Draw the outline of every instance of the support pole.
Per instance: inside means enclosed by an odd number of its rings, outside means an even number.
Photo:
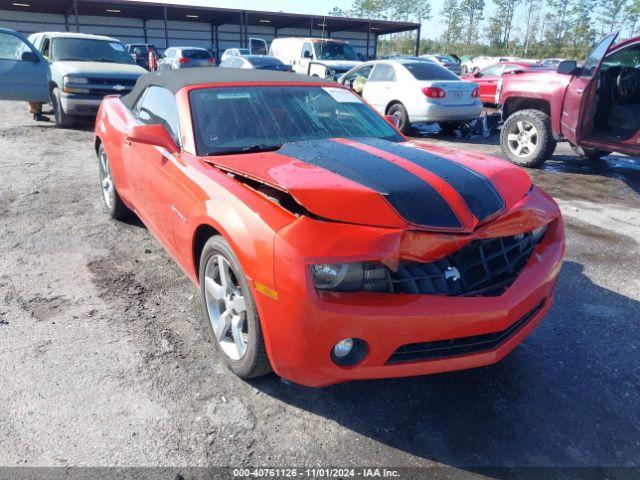
[[[245,34],[245,48],[250,48],[249,42],[249,38],[248,27],[249,29],[248,20],[248,14],[245,10],[244,14]]]
[[[219,40],[219,28],[217,24],[216,23],[214,30],[214,36],[215,42],[216,60],[219,65],[220,61],[220,57]]]
[[[78,8],[77,4],[77,0],[73,0],[73,7],[75,19],[76,28],[76,32],[79,33],[80,32],[79,19]]]
[[[143,26],[144,40],[145,44],[148,44],[148,37],[147,24],[147,20],[145,19],[143,19]]]
[[[375,59],[377,58],[378,44],[379,36],[376,32],[375,37],[374,50],[373,59]]]
[[[313,27],[314,21],[313,17],[311,17],[309,23],[309,37],[313,38]]]
[[[169,45],[168,24],[168,10],[166,6],[163,6],[164,27],[165,37],[165,49],[169,49]]]
[[[244,37],[245,39],[244,32],[244,20],[243,11],[239,12],[239,43],[241,48],[245,47],[244,46]]]
[[[415,52],[415,56],[419,56],[420,54],[420,43],[421,31],[421,27],[418,27],[417,30],[417,35]]]
[[[366,43],[366,48],[365,61],[369,60],[370,56],[370,36],[371,28],[372,26],[370,21],[368,24],[367,30]]]

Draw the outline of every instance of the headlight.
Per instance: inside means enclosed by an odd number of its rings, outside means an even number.
[[[75,85],[81,85],[89,83],[88,79],[83,77],[72,77],[66,76],[68,77],[64,77],[63,84],[63,91],[66,93],[77,93],[86,94],[90,93],[90,90],[86,88],[80,88]]]
[[[536,244],[540,242],[544,236],[547,230],[548,226],[549,225],[544,225],[542,226],[537,228],[532,231],[532,236],[534,244]]]
[[[389,291],[390,273],[387,267],[382,264],[374,262],[355,262],[353,263],[312,265],[311,270],[314,284],[317,289],[344,292],[367,291]]]
[[[66,78],[65,76],[65,83],[85,84],[89,83],[89,82],[88,78],[67,76]]]
[[[357,291],[361,289],[363,283],[364,271],[363,263],[345,263],[343,264],[327,264],[313,265],[311,268],[314,284],[316,288],[324,290],[341,291]]]

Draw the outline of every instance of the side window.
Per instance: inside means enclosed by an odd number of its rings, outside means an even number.
[[[370,75],[373,68],[373,66],[372,65],[368,65],[357,69],[350,74],[345,78],[345,81],[349,81],[353,80],[358,77],[363,77],[366,79],[368,79]]]
[[[581,70],[580,77],[594,77],[603,58],[611,45],[615,40],[617,33],[615,33],[608,36],[597,45],[592,51],[585,61]]]
[[[173,138],[177,145],[180,145],[179,124],[179,118],[177,105],[175,97],[170,91],[162,87],[150,86],[145,91],[136,104],[134,111],[135,116],[142,122],[148,124],[160,124],[164,126]]]
[[[396,76],[394,68],[390,65],[384,64],[376,64],[369,78],[369,82],[390,82],[396,80]]]
[[[10,33],[0,32],[0,60],[22,60],[22,54],[26,51],[30,51],[26,44],[18,37]]]
[[[42,44],[40,48],[40,52],[42,53],[45,58],[49,59],[50,57],[50,49],[51,41],[49,37],[44,37],[43,41],[42,39]]]
[[[301,57],[304,58],[313,58],[313,48],[311,43],[307,42],[305,42],[301,53]]]
[[[501,65],[494,65],[481,70],[482,75],[485,76],[496,76],[500,75],[501,71],[504,67]]]

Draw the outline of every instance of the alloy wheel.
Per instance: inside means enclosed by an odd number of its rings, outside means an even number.
[[[115,189],[107,157],[105,152],[101,149],[99,157],[99,169],[101,186],[103,194],[104,201],[109,211],[113,208],[115,201]]]
[[[404,127],[404,119],[401,111],[397,110],[395,110],[392,114],[397,120],[397,128],[402,131]]]
[[[229,262],[223,255],[218,254],[213,256],[208,260],[205,270],[205,299],[209,318],[216,338],[224,354],[232,360],[236,361],[241,359],[247,351],[248,337],[247,309],[246,302],[235,274]]]
[[[532,154],[537,149],[539,137],[538,131],[533,124],[525,120],[522,120],[515,123],[509,132],[507,138],[508,146],[512,153],[518,157],[526,157]]]

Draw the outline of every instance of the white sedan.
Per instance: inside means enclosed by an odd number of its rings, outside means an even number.
[[[381,114],[395,116],[398,121],[398,128],[404,133],[408,133],[412,124],[438,122],[443,130],[453,130],[462,122],[473,120],[479,116],[483,108],[479,96],[478,84],[463,81],[444,67],[431,62],[406,59],[367,61],[346,73],[339,81],[359,94]]]

